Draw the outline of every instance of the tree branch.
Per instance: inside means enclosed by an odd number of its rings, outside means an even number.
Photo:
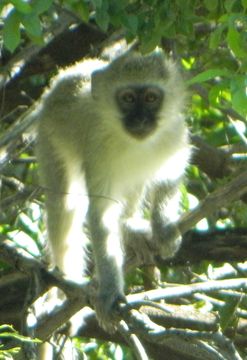
[[[225,185],[222,186],[218,189],[210,194],[203,200],[200,203],[195,209],[191,211],[186,214],[179,220],[178,225],[181,234],[183,234],[194,226],[202,219],[208,217],[212,213],[212,209],[218,209],[221,207],[226,206],[234,201],[239,199],[246,194],[247,190],[247,170],[239,175],[234,179]]]

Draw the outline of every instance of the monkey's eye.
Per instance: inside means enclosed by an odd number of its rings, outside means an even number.
[[[145,102],[148,103],[154,103],[160,99],[160,92],[158,90],[152,89],[148,89],[145,94],[144,97]]]
[[[132,90],[128,89],[126,90],[122,90],[119,95],[120,99],[125,103],[129,104],[133,104],[136,100],[136,93]]]

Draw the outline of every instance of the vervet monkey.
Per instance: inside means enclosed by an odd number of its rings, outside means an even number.
[[[84,260],[82,223],[86,220],[89,227],[95,262],[98,290],[96,305],[96,312],[100,325],[107,330],[116,329],[116,321],[115,317],[118,303],[124,299],[123,258],[124,250],[123,237],[134,239],[145,231],[153,240],[164,258],[172,257],[180,246],[179,234],[169,215],[170,201],[175,199],[179,181],[183,176],[188,162],[190,151],[187,128],[182,115],[186,94],[183,82],[175,65],[171,60],[166,59],[160,50],[144,56],[130,51],[109,63],[95,59],[88,59],[60,72],[44,95],[37,109],[39,120],[37,152],[42,181],[46,191],[46,204],[48,220],[48,233],[55,263],[70,279],[80,282],[83,278]],[[140,225],[141,204],[146,194],[150,202],[151,213],[150,226],[144,230]],[[144,246],[138,250],[142,257],[148,256]]]

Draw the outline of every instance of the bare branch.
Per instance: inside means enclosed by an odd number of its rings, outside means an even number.
[[[118,328],[118,329],[122,335],[123,335],[126,340],[131,346],[134,351],[135,354],[137,359],[142,360],[147,360],[149,359],[143,346],[141,342],[137,336],[133,333],[132,334],[127,324],[124,320],[121,320],[119,325]]]
[[[240,289],[244,290],[247,289],[247,278],[238,278],[234,279],[215,281],[211,281],[196,283],[194,284],[177,286],[169,288],[162,289],[158,289],[147,291],[142,294],[127,295],[128,304],[131,306],[138,304],[138,301],[148,299],[152,301],[156,301],[164,299],[168,299],[172,298],[173,299],[192,295],[197,292],[203,292],[208,293],[224,289]]]
[[[230,203],[241,198],[247,191],[247,170],[239,175],[234,179],[227,184],[218,189],[209,195],[193,210],[186,214],[179,220],[178,225],[181,234],[183,234],[194,226],[202,219],[208,217],[212,213],[213,209],[217,209],[223,206],[226,206]]]

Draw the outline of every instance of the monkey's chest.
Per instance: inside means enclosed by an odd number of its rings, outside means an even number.
[[[120,192],[127,193],[125,192],[134,187],[141,186],[145,183],[151,180],[160,167],[162,163],[161,159],[151,152],[141,151],[119,151],[117,161],[113,160],[112,163],[110,160],[106,166],[109,169],[108,174],[111,174],[112,184],[115,189],[117,193]]]

